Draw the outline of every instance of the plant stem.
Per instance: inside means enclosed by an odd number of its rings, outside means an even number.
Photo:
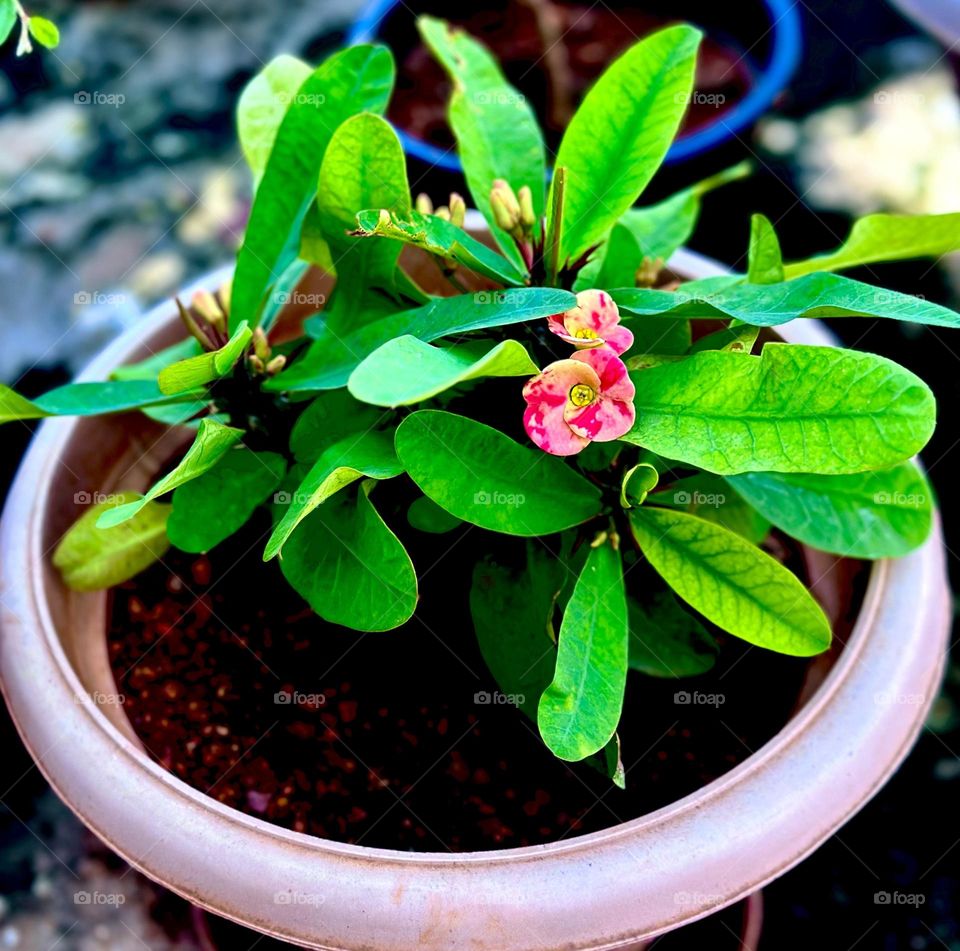
[[[560,166],[555,169],[551,191],[551,206],[547,239],[546,257],[547,263],[547,283],[551,286],[557,286],[557,278],[560,268],[560,241],[562,233],[563,221],[564,195],[566,183],[566,167]]]
[[[566,49],[563,44],[563,25],[557,5],[549,0],[520,0],[521,4],[530,10],[534,18],[543,49],[542,57],[545,65],[550,91],[550,118],[552,123],[559,128],[565,128],[573,114],[572,83],[572,74]]]

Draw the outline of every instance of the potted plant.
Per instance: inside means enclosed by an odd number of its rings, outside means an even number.
[[[414,9],[393,0],[371,0],[361,11],[348,34],[349,44],[379,42],[389,45],[399,58],[397,87],[388,112],[408,155],[423,162],[426,168],[463,172],[443,117],[449,85],[417,30],[418,13],[450,17],[458,27],[483,40],[496,56],[508,78],[529,98],[542,122],[549,147],[554,150],[577,104],[604,68],[638,37],[680,20],[693,20],[706,30],[707,37],[701,47],[697,81],[681,129],[664,162],[673,163],[698,156],[729,141],[764,113],[788,84],[800,61],[801,17],[794,5],[778,0],[754,3],[734,27],[708,4],[688,4],[681,9],[661,3],[591,6],[559,0],[507,0],[487,5],[481,10],[450,14],[440,3],[421,3]]]
[[[490,230],[469,234],[461,195],[440,206],[410,196],[401,145],[382,116],[392,91],[392,59],[385,47],[348,47],[307,75],[287,57],[269,64],[241,99],[240,134],[258,186],[237,266],[115,343],[79,381],[32,400],[0,390],[2,419],[79,418],[42,424],[3,517],[0,670],[9,708],[40,767],[73,810],[131,863],[196,903],[268,933],[314,948],[594,948],[627,946],[744,897],[810,852],[867,799],[906,753],[933,698],[947,631],[947,594],[931,489],[914,461],[934,428],[934,399],[923,381],[884,357],[827,347],[787,322],[799,317],[877,317],[954,327],[953,311],[834,273],[875,260],[943,253],[960,245],[958,215],[864,218],[836,252],[785,265],[770,221],[753,216],[746,274],[713,273],[680,254],[706,190],[741,173],[726,173],[653,206],[631,207],[668,151],[692,87],[699,32],[681,25],[650,35],[613,63],[566,129],[548,189],[542,137],[529,109],[482,46],[436,19],[421,28],[455,84],[449,111],[471,194]]]

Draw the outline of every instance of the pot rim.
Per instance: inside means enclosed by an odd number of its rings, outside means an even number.
[[[0,532],[3,551],[20,550],[21,558],[4,557],[0,570],[0,597],[4,634],[0,641],[0,684],[21,737],[44,776],[80,818],[129,863],[196,904],[269,934],[314,948],[417,947],[406,943],[350,944],[340,928],[334,943],[316,943],[315,926],[249,912],[241,902],[225,900],[221,883],[198,885],[191,870],[138,856],[110,815],[94,815],[111,796],[84,803],[71,794],[69,767],[43,747],[36,721],[56,708],[79,711],[74,724],[122,759],[123,777],[133,788],[145,782],[186,824],[227,830],[249,845],[292,847],[295,860],[338,881],[345,869],[357,876],[406,883],[423,888],[405,909],[421,930],[432,913],[423,902],[433,889],[450,887],[451,905],[466,884],[508,904],[507,886],[532,865],[546,883],[554,877],[568,885],[573,870],[579,878],[563,909],[570,918],[569,902],[586,898],[595,930],[572,938],[544,936],[527,948],[615,948],[699,918],[738,900],[792,867],[831,835],[876,792],[903,759],[920,730],[942,672],[948,625],[945,567],[939,522],[924,547],[899,560],[874,562],[860,613],[846,646],[824,681],[783,729],[723,776],[661,809],[604,830],[533,846],[478,852],[406,852],[341,843],[291,831],[223,805],[169,773],[110,722],[98,705],[75,701],[88,695],[61,642],[45,593],[42,530],[60,454],[74,433],[77,420],[47,420],[41,424],[15,481]],[[712,848],[712,867],[724,869],[715,893],[704,893],[671,916],[654,878],[686,872],[688,882],[709,881],[709,873],[675,852],[677,840],[695,856]],[[164,303],[97,357],[79,379],[101,379],[174,317]],[[895,690],[920,687],[923,701],[902,711],[863,717],[850,707],[850,691],[877,690],[893,682]],[[649,857],[651,869],[637,873],[638,891],[655,893],[640,910],[623,907],[623,895],[607,895],[603,888],[625,887],[605,866],[623,876],[628,854],[635,870],[635,849]],[[507,947],[488,932],[481,905],[459,931],[423,948]],[[822,733],[839,746],[837,728],[851,732],[852,749],[877,768],[849,777],[836,749],[808,750]],[[782,812],[770,809],[772,792],[823,787],[827,777],[841,790],[815,809],[794,793]],[[676,270],[703,276],[724,271],[714,263],[682,251],[671,263]],[[786,326],[784,336],[797,342],[830,343],[827,333],[814,322]],[[754,843],[731,827],[731,811],[745,823],[758,816],[772,840]],[[45,677],[43,691],[23,682],[21,650]],[[708,844],[700,827],[708,813],[721,840]],[[187,289],[215,286],[231,271],[228,266]],[[387,902],[374,914],[372,926],[401,911]],[[889,663],[895,641],[889,627],[897,627],[901,665]]]

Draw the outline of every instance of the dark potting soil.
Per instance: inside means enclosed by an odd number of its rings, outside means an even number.
[[[172,551],[158,565],[113,591],[109,640],[111,662],[128,717],[152,757],[179,778],[224,803],[287,828],[345,842],[410,850],[479,850],[535,844],[609,827],[672,802],[728,771],[781,729],[794,707],[807,664],[725,638],[717,667],[708,675],[681,681],[659,680],[631,672],[620,734],[628,788],[623,792],[587,764],[563,764],[546,750],[532,725],[515,707],[485,701],[497,691],[480,655],[469,619],[467,599],[478,534],[467,526],[441,537],[418,534],[395,519],[421,577],[421,601],[416,617],[403,628],[383,634],[360,634],[322,622],[288,587],[275,562],[264,565],[260,558],[268,527],[264,518],[203,557]],[[393,480],[378,487],[378,506],[389,516]]]
[[[517,0],[501,0],[482,9],[454,12],[445,5],[419,3],[416,12],[430,12],[449,20],[483,42],[494,52],[510,81],[527,97],[555,146],[573,111],[594,81],[618,55],[642,37],[684,17],[676,11],[650,12],[651,3],[641,10],[632,5],[551,2],[556,15],[556,35],[545,44],[533,9],[536,4]],[[449,80],[428,49],[415,36],[410,12],[404,5],[387,21],[385,39],[400,55],[397,86],[389,111],[390,120],[415,137],[443,148],[452,147],[453,139],[446,120],[447,103],[451,89]],[[695,94],[684,121],[683,130],[690,131],[710,122],[745,96],[751,85],[751,71],[738,44],[724,45],[709,37],[703,43],[698,64]],[[557,84],[566,92],[557,95]]]

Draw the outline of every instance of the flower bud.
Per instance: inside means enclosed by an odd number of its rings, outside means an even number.
[[[265,369],[267,374],[271,376],[275,375],[283,369],[286,363],[286,357],[283,355],[278,355],[267,363]]]
[[[521,221],[521,209],[515,193],[506,181],[502,179],[495,179],[493,185],[490,198],[492,211],[497,225],[506,232],[513,234],[517,231]]]
[[[662,258],[653,259],[646,255],[642,261],[635,274],[635,282],[638,287],[652,287],[658,279],[664,263]]]
[[[258,359],[264,363],[270,359],[271,351],[266,335],[261,327],[258,326],[253,332],[252,341],[254,352]]]
[[[536,216],[534,211],[533,202],[532,191],[530,187],[525,185],[521,187],[517,193],[520,211],[520,222],[526,232],[530,233],[536,224]]]
[[[226,318],[216,297],[210,292],[206,290],[201,290],[194,293],[191,300],[191,305],[194,311],[204,320],[213,327],[222,331],[226,329]]]
[[[434,215],[436,217],[447,222],[451,221],[451,216],[450,209],[446,206],[440,206],[435,210]]]
[[[426,215],[430,215],[434,213],[434,208],[431,198],[425,193],[419,193],[415,200],[415,210],[420,213]]]
[[[449,205],[450,217],[451,222],[458,227],[462,228],[465,222],[466,208],[466,204],[462,196],[455,192],[450,195]]]
[[[262,360],[255,354],[249,356],[248,363],[251,369],[255,374],[262,375],[265,371],[265,366]]]

